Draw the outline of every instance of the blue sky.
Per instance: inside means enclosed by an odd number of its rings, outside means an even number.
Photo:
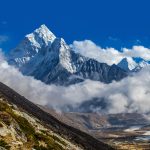
[[[143,45],[150,48],[150,10],[149,8],[150,4],[150,0],[1,0],[0,17],[0,41],[4,36],[6,39],[0,42],[0,47],[1,47],[7,50],[14,47],[23,39],[24,35],[31,32],[36,28],[42,24],[46,24],[51,30],[54,33],[59,37],[63,37],[70,45],[74,40],[80,40],[89,39],[100,45],[104,47],[114,47],[119,49],[121,47],[129,47],[133,45]]]

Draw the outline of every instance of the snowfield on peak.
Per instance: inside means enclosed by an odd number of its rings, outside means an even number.
[[[41,49],[43,50],[45,48],[50,46],[56,38],[54,34],[44,25],[42,25],[32,33],[29,34],[25,36],[24,40],[22,40],[20,44],[15,48],[10,51],[9,57],[8,59],[9,63],[15,66],[20,68],[21,67],[29,62],[35,55],[39,53]]]
[[[42,48],[42,46],[49,46],[51,42],[52,43],[55,39],[56,37],[45,25],[41,25],[40,28],[36,29],[33,33],[26,35],[26,36],[34,46],[37,46],[38,48]]]

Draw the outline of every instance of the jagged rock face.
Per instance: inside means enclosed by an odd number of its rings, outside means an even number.
[[[126,71],[123,70],[115,65],[109,66],[108,65],[104,63],[100,63],[92,59],[89,59],[89,60],[83,63],[81,69],[77,72],[77,76],[78,75],[84,78],[85,79],[89,79],[99,81],[106,83],[109,83],[114,80],[118,81],[127,76],[127,75]]]
[[[35,78],[40,80],[48,84],[52,83],[62,85],[68,85],[80,82],[88,79],[105,82],[105,83],[109,83],[114,80],[119,80],[127,76],[127,72],[115,65],[111,66],[103,63],[97,62],[96,60],[87,58],[79,54],[74,52],[65,42],[63,38],[58,38],[43,24],[39,29],[37,29],[32,33],[26,36],[24,40],[19,44],[19,46],[11,51],[8,60],[9,64],[13,65],[19,68],[22,73],[26,75],[34,76]]]

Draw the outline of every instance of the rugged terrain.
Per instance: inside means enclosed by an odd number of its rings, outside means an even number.
[[[40,149],[48,150],[53,149],[59,150],[68,149],[72,150],[76,149],[97,150],[99,149],[104,150],[114,149],[109,146],[97,140],[91,136],[81,131],[62,122],[46,112],[42,110],[34,104],[29,101],[15,92],[4,84],[0,83],[0,140],[0,146],[6,149],[13,149],[11,150],[22,149],[29,150],[33,148],[37,150]]]
[[[67,149],[82,149],[75,145],[73,144],[67,140],[66,140],[57,134],[47,128],[36,118],[21,110],[15,105],[8,103],[7,98],[2,95],[4,94],[0,94],[0,148],[2,147],[6,149],[17,150],[17,149],[28,150],[33,148],[38,150],[39,149],[54,149],[58,150]]]

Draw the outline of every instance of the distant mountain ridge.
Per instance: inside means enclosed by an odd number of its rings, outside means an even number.
[[[26,75],[33,76],[37,79],[42,81],[48,84],[54,83],[60,85],[68,85],[84,81],[85,79],[89,79],[99,81],[106,83],[110,83],[114,80],[118,81],[127,76],[128,72],[115,65],[110,66],[105,63],[101,63],[93,59],[88,58],[74,52],[66,43],[63,38],[57,38],[45,25],[41,25],[40,28],[36,29],[33,33],[27,35],[25,38],[15,49],[11,50],[8,59],[9,64],[13,65],[18,68],[19,68],[22,73]]]
[[[129,72],[134,72],[142,70],[141,69],[146,67],[150,65],[150,63],[149,62],[144,60],[145,59],[142,59],[138,62],[134,61],[132,57],[126,57],[122,59],[117,65],[121,68]]]

